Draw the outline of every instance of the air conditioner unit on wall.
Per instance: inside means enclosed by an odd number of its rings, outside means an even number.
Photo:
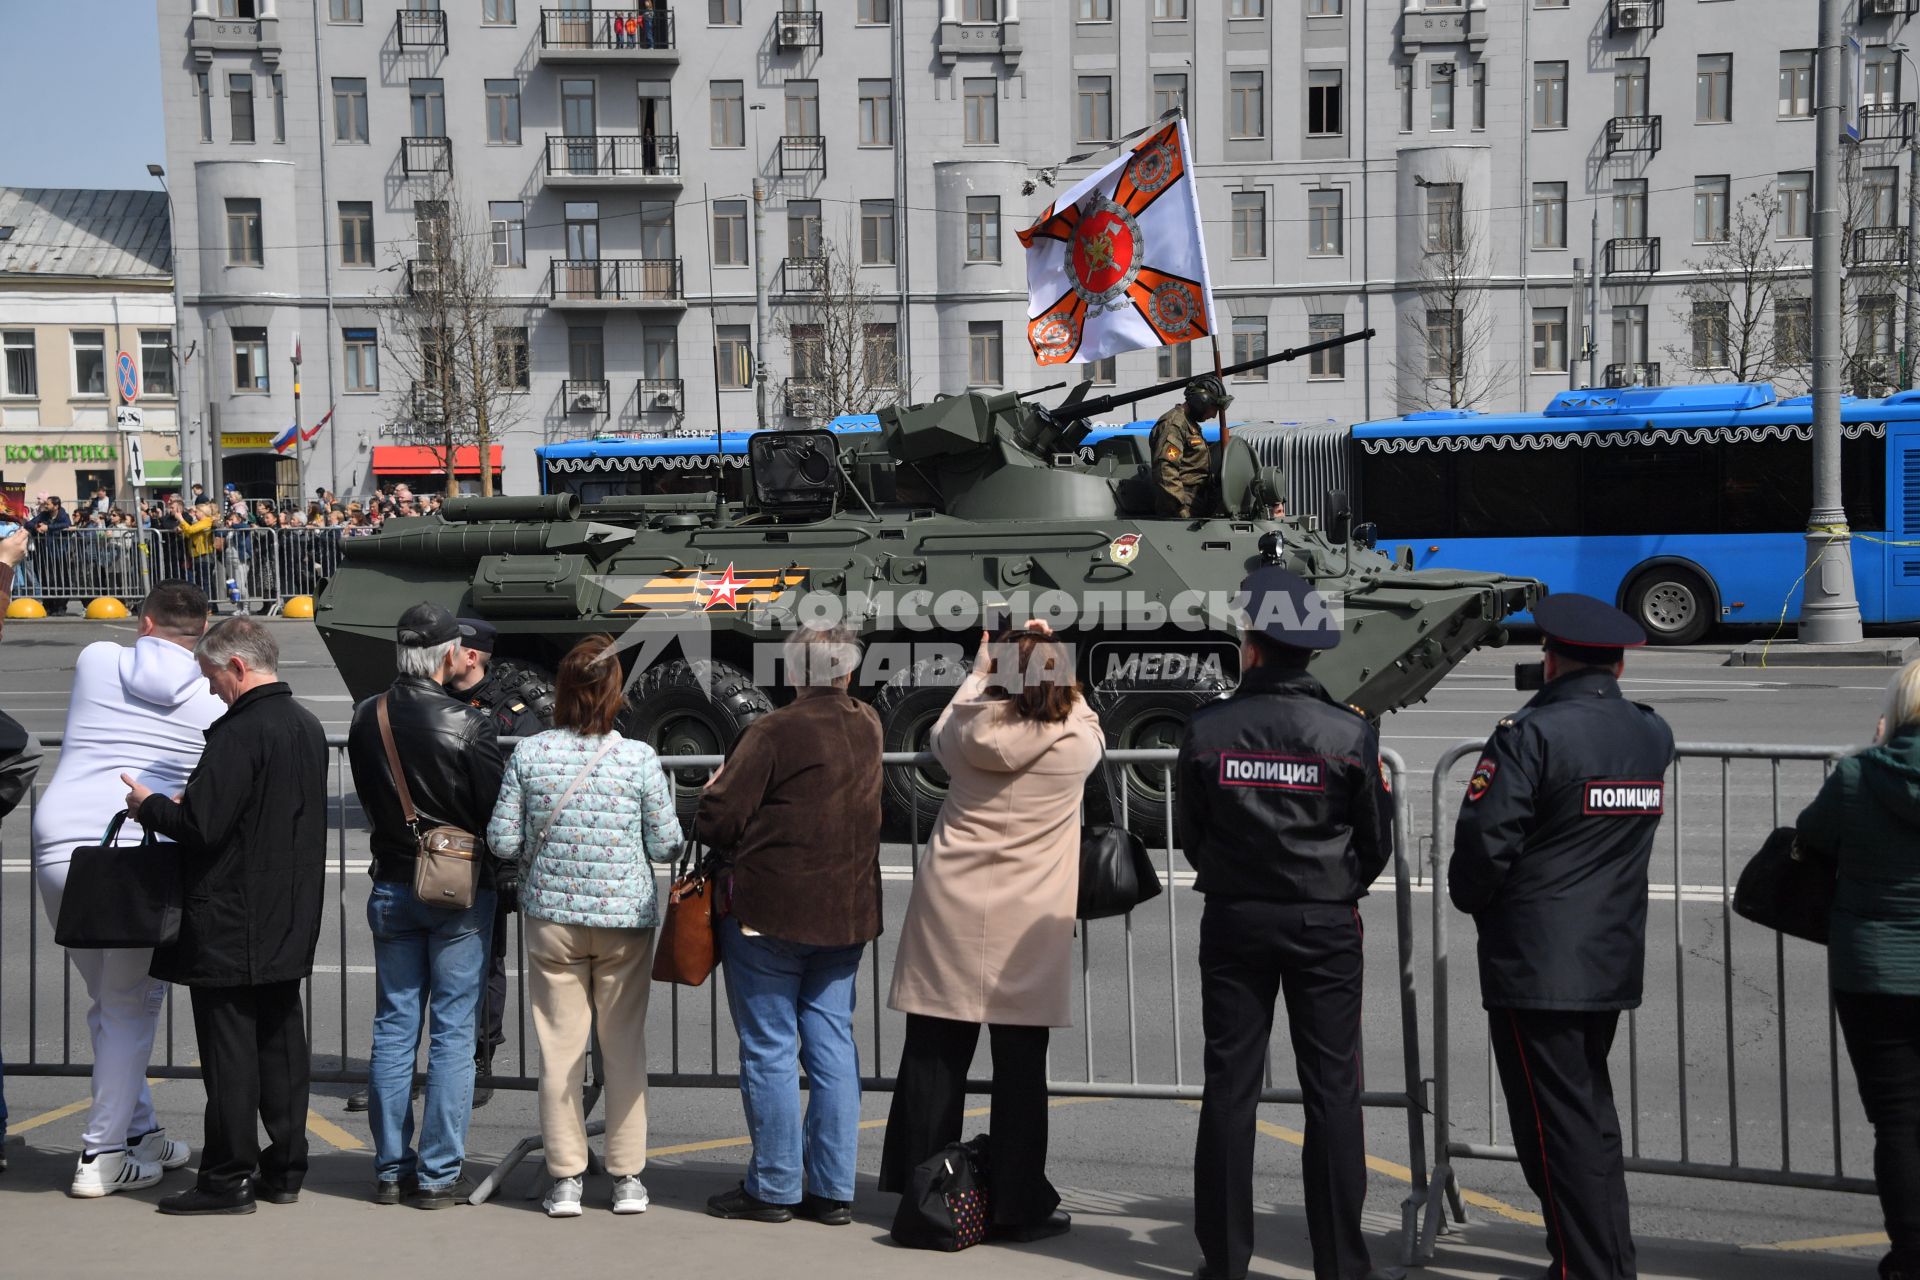
[[[1897,15],[1904,12],[1906,0],[1867,0],[1866,8],[1869,13],[1880,16]]]
[[[597,412],[601,410],[602,406],[600,393],[594,391],[584,391],[575,393],[569,405],[570,412]]]
[[[778,36],[779,42],[783,47],[790,48],[799,47],[807,43],[807,36],[806,29],[798,24],[783,24],[779,27]]]
[[[672,391],[660,391],[652,397],[652,408],[670,410],[678,408],[678,395]]]
[[[1622,4],[1617,7],[1615,14],[1615,27],[1622,30],[1637,30],[1650,25],[1651,19],[1650,6],[1641,4]]]

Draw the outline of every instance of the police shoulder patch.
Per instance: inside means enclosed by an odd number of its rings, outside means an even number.
[[[1498,770],[1498,763],[1491,756],[1483,756],[1479,762],[1467,785],[1466,796],[1467,802],[1472,803],[1479,801],[1491,788]]]
[[[1325,792],[1326,763],[1323,758],[1285,756],[1224,750],[1219,757],[1218,783],[1223,786],[1271,789],[1299,792]]]

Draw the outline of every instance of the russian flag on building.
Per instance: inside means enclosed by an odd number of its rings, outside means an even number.
[[[290,425],[285,432],[274,440],[273,447],[276,453],[284,453],[295,445],[299,437],[299,431],[297,425]]]

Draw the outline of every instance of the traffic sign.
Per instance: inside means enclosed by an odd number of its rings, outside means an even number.
[[[117,430],[127,433],[137,433],[144,430],[144,412],[130,405],[125,405],[117,409]]]
[[[123,446],[127,469],[127,478],[129,487],[137,490],[146,484],[142,443],[140,437],[136,435],[127,437]]]
[[[137,371],[133,357],[130,353],[123,351],[118,355],[117,370],[119,389],[123,401],[130,405],[136,401],[139,389]]]

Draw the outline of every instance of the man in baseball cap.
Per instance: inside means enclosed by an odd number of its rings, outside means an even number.
[[[402,614],[397,624],[396,641],[400,646],[408,648],[426,648],[472,637],[477,634],[470,624],[464,623],[444,607],[426,601],[411,607]]]

